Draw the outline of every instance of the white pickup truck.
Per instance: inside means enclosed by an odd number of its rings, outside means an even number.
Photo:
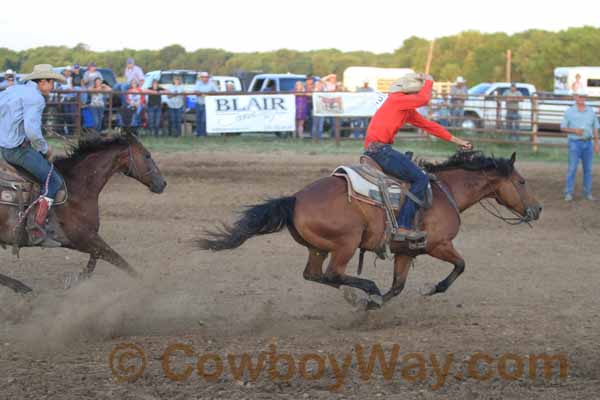
[[[469,89],[469,99],[464,103],[465,117],[463,124],[464,129],[483,128],[492,128],[497,126],[497,120],[505,121],[506,111],[506,104],[502,97],[510,88],[510,82],[483,82]],[[520,123],[520,129],[525,130],[531,129],[532,117],[532,96],[536,96],[537,106],[537,120],[539,130],[559,130],[562,117],[567,108],[574,104],[573,100],[571,95],[537,92],[535,86],[531,84],[517,82],[516,85],[523,98],[519,103]],[[596,100],[591,100],[586,102],[595,108],[600,107],[600,103]],[[500,109],[500,114],[498,117],[498,109]]]

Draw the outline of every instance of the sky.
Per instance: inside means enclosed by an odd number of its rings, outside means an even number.
[[[284,48],[304,51],[328,48],[335,48],[345,51],[364,50],[378,53],[391,52],[400,47],[404,39],[414,35],[430,39],[454,34],[467,30],[514,33],[534,28],[557,31],[568,27],[600,24],[600,6],[590,7],[582,3],[583,12],[570,13],[566,3],[543,7],[539,3],[524,0],[480,1],[465,0],[416,2],[372,0],[363,1],[307,0],[293,2],[284,0],[247,0],[243,1],[221,0],[177,1],[173,3],[162,1],[143,2],[115,0],[55,2],[50,9],[48,0],[30,0],[25,3],[27,9],[40,11],[29,13],[19,6],[19,12],[0,15],[0,46],[16,50],[48,45],[65,45],[71,47],[83,42],[96,51],[130,49],[158,49],[171,44],[180,44],[190,51],[200,48],[219,48],[236,52],[267,51]]]

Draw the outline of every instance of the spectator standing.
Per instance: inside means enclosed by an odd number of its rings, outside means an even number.
[[[154,79],[152,82],[152,85],[148,92],[147,104],[148,106],[148,114],[149,126],[151,133],[153,133],[155,137],[159,136],[160,125],[162,108],[161,88],[159,87],[158,80]]]
[[[77,111],[76,100],[76,93],[63,93],[60,97],[62,113],[63,113],[64,128],[65,134],[69,135],[73,132],[75,124],[75,119]],[[72,91],[73,87],[72,68],[68,65],[63,72],[65,79],[65,83],[59,85],[59,89],[67,91]]]
[[[313,115],[312,117],[313,103],[312,94],[314,91],[314,77],[311,75],[307,75],[305,83],[305,92],[307,93],[308,105],[307,103],[308,111],[304,126],[306,131],[312,132],[312,125]]]
[[[206,113],[205,96],[201,95],[198,95],[196,105],[196,136],[198,137],[207,135],[206,130]],[[218,89],[214,82],[210,78],[208,72],[201,72],[199,75],[200,80],[196,84],[193,91],[204,93],[218,92]]]
[[[169,136],[173,136],[177,137],[181,136],[181,126],[185,100],[185,96],[180,94],[180,93],[184,92],[184,88],[181,82],[181,78],[177,75],[173,80],[173,85],[169,91],[167,103],[169,116],[169,126],[168,128]]]
[[[356,139],[363,137],[366,131],[367,126],[368,128],[369,118],[367,117],[362,117],[354,120],[353,122],[354,126],[353,137]],[[360,93],[365,93],[372,92],[375,90],[369,86],[369,81],[365,79],[362,86],[358,87],[356,91]]]
[[[142,93],[138,80],[134,78],[129,82],[130,86],[127,92],[126,99],[126,106],[128,107],[131,114],[130,127],[139,127],[141,124],[141,117],[145,104],[145,97]]]
[[[5,80],[0,84],[0,89],[5,89],[12,86],[16,83],[16,76],[15,71],[11,70],[13,69],[7,69],[4,75]]]
[[[439,100],[435,105],[435,114],[434,118],[440,125],[444,127],[448,127],[450,123],[450,111],[448,98],[448,94],[446,90],[443,90],[441,98]]]
[[[134,58],[128,58],[126,64],[124,74],[126,81],[127,85],[131,85],[132,80],[137,80],[138,84],[138,87],[142,86],[144,82],[145,77],[142,68],[135,64]]]
[[[451,89],[450,93],[451,99],[451,118],[450,125],[453,127],[461,127],[464,116],[464,103],[466,99],[468,94],[468,90],[466,86],[466,82],[462,76],[458,76],[455,82],[455,84]]]
[[[573,193],[578,166],[580,159],[583,167],[583,196],[588,200],[593,201],[592,190],[592,163],[594,153],[600,152],[600,144],[598,134],[599,125],[597,116],[592,108],[586,105],[584,96],[580,92],[574,95],[575,105],[571,106],[565,113],[561,125],[561,131],[568,133],[568,146],[569,150],[568,159],[568,169],[566,178],[565,195],[565,201],[569,202],[573,200]]]
[[[95,81],[98,77],[102,83],[103,79],[102,74],[98,71],[97,70],[96,63],[94,62],[90,62],[86,71],[83,77],[82,84],[84,86],[87,88],[91,88],[91,87],[95,86]]]
[[[76,63],[73,65],[72,76],[72,86],[75,87],[81,87],[82,85],[83,76],[83,72],[81,71],[80,64]]]
[[[575,81],[571,86],[571,92],[574,94],[585,94],[586,87],[585,83],[581,80],[581,76],[578,72],[575,77]]]
[[[320,116],[313,115],[312,121],[311,134],[313,141],[317,142],[321,140],[323,134],[325,118]],[[320,80],[315,83],[314,90],[316,92],[323,92],[324,90],[323,84]]]
[[[308,96],[305,90],[304,84],[300,81],[296,81],[294,91],[295,91],[296,123],[296,132],[295,130],[296,137],[302,139],[304,134],[304,125],[308,112]]]
[[[102,77],[96,77],[93,82],[93,86],[94,87],[90,88],[96,92],[90,94],[90,103],[89,107],[91,111],[93,119],[93,127],[96,131],[101,132],[103,124],[103,119],[106,102],[106,95],[104,92],[110,91],[110,87],[102,83]]]
[[[520,116],[519,110],[519,106],[522,96],[521,92],[517,88],[516,84],[512,82],[510,89],[505,91],[503,95],[505,101],[506,113],[506,129],[511,131],[511,138],[514,142],[519,140],[519,136],[517,132],[520,128],[519,124]]]

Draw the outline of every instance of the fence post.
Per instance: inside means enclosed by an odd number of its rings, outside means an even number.
[[[497,91],[495,92],[496,104],[496,129],[501,129],[501,99]]]
[[[340,129],[340,118],[341,117],[337,116],[335,117],[334,118],[334,137],[336,146],[339,146],[340,144],[340,136],[341,138]]]
[[[75,118],[75,132],[78,137],[81,137],[81,131],[82,127],[81,125],[82,117],[81,96],[81,92],[77,90],[76,95],[76,101],[77,105],[76,108],[77,110]]]
[[[538,153],[538,134],[537,136],[538,130],[538,99],[537,94],[534,93],[531,98],[531,108],[532,108],[531,112],[532,138],[531,137],[532,143],[532,148],[534,152]]]

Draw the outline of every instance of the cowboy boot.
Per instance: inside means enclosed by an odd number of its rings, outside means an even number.
[[[395,233],[393,234],[392,239],[394,241],[403,241],[407,240],[412,241],[421,240],[427,237],[426,232],[416,230],[412,230],[402,227],[398,227]]]
[[[42,196],[38,202],[35,216],[34,218],[35,226],[31,233],[34,244],[44,247],[60,247],[62,244],[48,237],[45,228],[47,217],[54,200],[50,198]]]

